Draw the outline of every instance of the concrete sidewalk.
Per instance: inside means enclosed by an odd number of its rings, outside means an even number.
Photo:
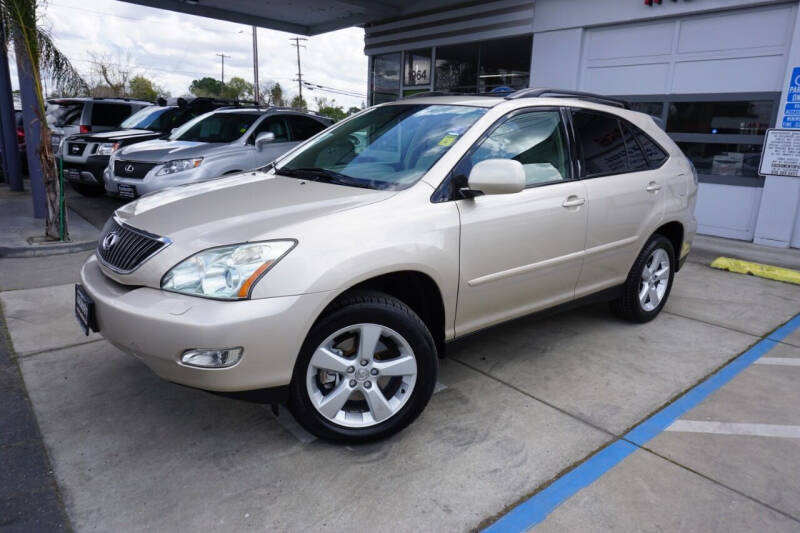
[[[65,243],[44,240],[44,220],[34,218],[30,191],[16,192],[9,190],[6,184],[0,184],[0,257],[26,257],[64,254],[93,249],[100,233],[98,229],[74,211],[68,207],[68,225],[70,241]]]

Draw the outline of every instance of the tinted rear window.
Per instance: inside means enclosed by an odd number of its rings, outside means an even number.
[[[621,120],[628,159],[629,169],[634,172],[649,170],[649,165],[644,153],[634,137],[633,130],[635,127]]]
[[[117,126],[126,118],[131,115],[132,109],[130,105],[126,104],[115,104],[94,102],[92,108],[91,124],[99,126]]]
[[[667,153],[654,141],[640,130],[637,128],[633,127],[635,137],[639,142],[651,167],[656,168],[662,165],[667,158]]]
[[[291,130],[293,140],[298,141],[306,140],[325,128],[325,126],[316,120],[306,117],[290,115],[284,117]]]
[[[46,111],[46,119],[48,123],[54,126],[59,127],[70,125],[79,124],[84,105],[84,102],[66,102],[64,103],[48,103]]]
[[[584,164],[584,174],[588,176],[610,174],[623,173],[628,171],[628,165],[626,148],[618,120],[609,115],[576,110],[573,113],[573,122],[576,139]]]

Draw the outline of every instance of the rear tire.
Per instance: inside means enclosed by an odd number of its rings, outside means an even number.
[[[94,197],[101,196],[105,194],[105,189],[103,185],[93,185],[89,184],[81,183],[70,182],[71,187],[80,194],[84,196],[90,197]]]
[[[299,422],[314,435],[329,441],[358,443],[387,437],[403,429],[418,417],[432,396],[438,373],[438,360],[434,341],[425,324],[410,308],[397,299],[379,292],[359,291],[343,297],[320,318],[308,334],[297,359],[290,389],[289,408]]]
[[[671,291],[676,263],[674,249],[670,240],[660,234],[654,234],[648,241],[634,263],[624,284],[621,296],[617,299],[611,302],[611,309],[619,316],[632,322],[642,323],[650,321],[658,315],[664,306]]]

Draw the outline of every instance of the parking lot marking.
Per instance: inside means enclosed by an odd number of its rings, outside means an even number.
[[[735,435],[769,437],[794,438],[800,438],[800,426],[767,424],[739,423],[712,421],[682,420],[676,420],[664,431],[677,432],[706,433],[726,435]]]
[[[767,365],[790,366],[800,366],[800,358],[769,357],[762,357],[753,363],[755,364]]]
[[[607,446],[545,488],[518,505],[494,523],[482,531],[487,532],[520,532],[528,530],[544,520],[551,512],[582,489],[601,477],[635,451],[674,423],[680,417],[730,381],[743,370],[763,356],[800,326],[800,314],[773,332],[671,403],[636,426],[620,439]]]

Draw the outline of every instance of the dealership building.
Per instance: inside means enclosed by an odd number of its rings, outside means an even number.
[[[365,52],[369,57],[369,103],[390,102],[425,90],[477,93],[537,86],[586,91],[624,97],[634,108],[657,117],[698,169],[700,183],[696,214],[700,233],[783,247],[800,247],[800,177],[759,176],[758,169],[767,128],[800,128],[800,27],[797,1],[759,0],[511,0],[479,1],[435,0],[223,0],[125,0],[133,3],[308,35],[354,26],[365,27]]]

